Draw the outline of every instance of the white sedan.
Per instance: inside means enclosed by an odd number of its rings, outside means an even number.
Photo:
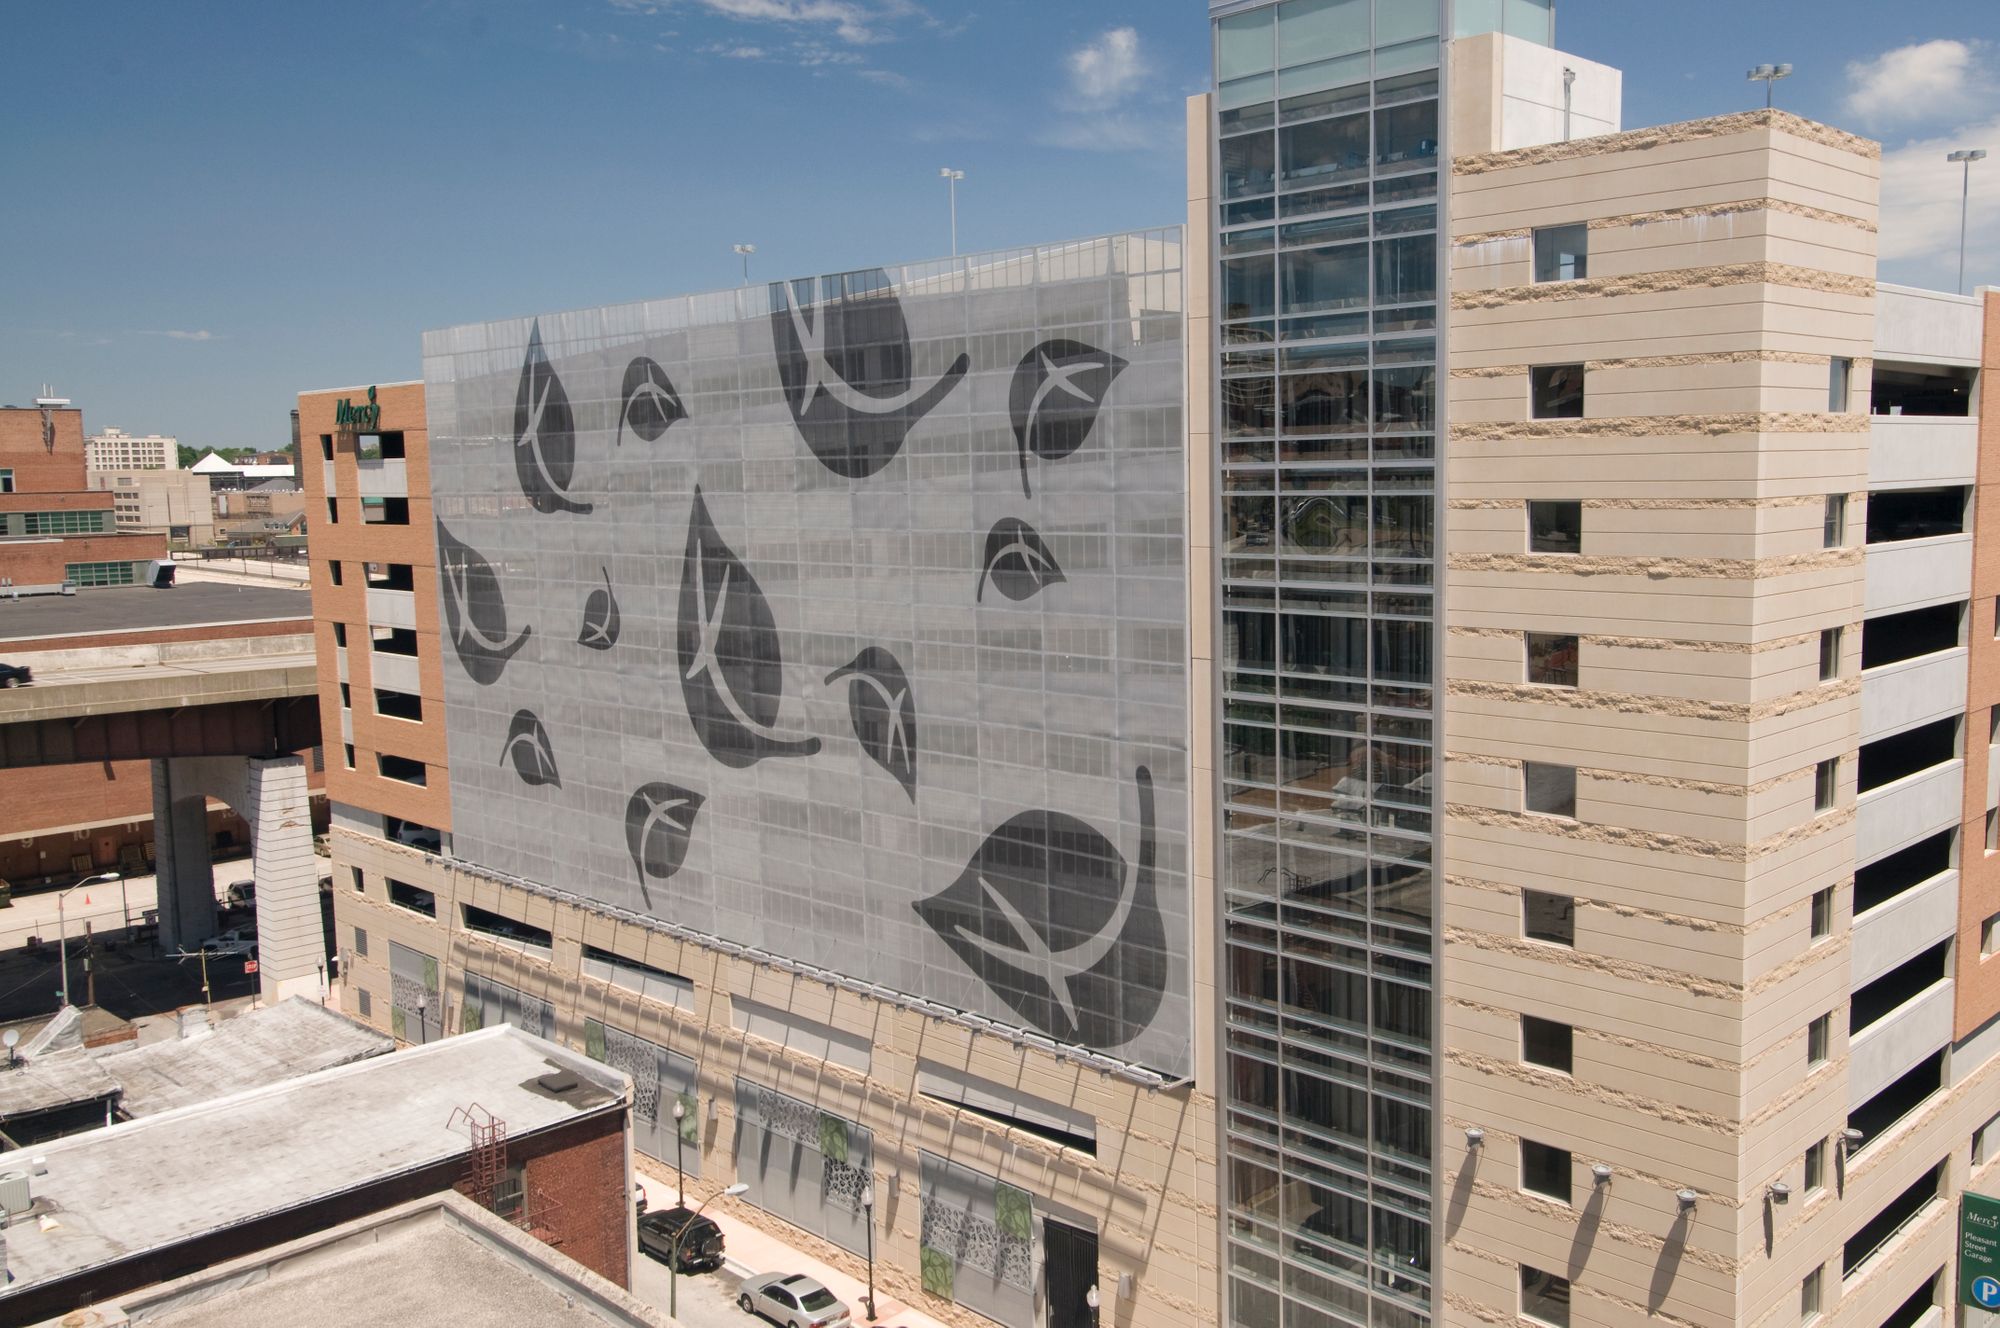
[[[851,1323],[848,1307],[817,1281],[802,1275],[765,1274],[742,1282],[738,1303],[745,1312],[771,1320],[784,1328],[834,1328]]]

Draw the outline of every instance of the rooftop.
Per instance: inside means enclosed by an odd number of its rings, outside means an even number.
[[[242,1013],[194,1036],[92,1054],[100,1068],[120,1086],[122,1111],[132,1117],[155,1115],[393,1051],[395,1041],[314,1002],[295,997],[274,1005]]]
[[[8,1298],[28,1288],[123,1260],[241,1222],[273,1215],[464,1154],[471,1143],[463,1119],[452,1125],[453,1112],[475,1102],[505,1121],[513,1139],[611,1108],[627,1099],[631,1082],[623,1073],[504,1025],[38,1145],[32,1152],[47,1168],[33,1179],[34,1217],[17,1218],[6,1231],[6,1260],[15,1280],[0,1290],[0,1318]],[[558,1094],[537,1081],[553,1070],[576,1076],[576,1086]],[[27,1151],[0,1153],[0,1172],[29,1169]]]
[[[235,623],[311,618],[311,598],[303,586],[283,587],[243,586],[214,583],[188,583],[166,591],[142,587],[91,589],[72,596],[33,596],[16,600],[0,599],[0,641]]]
[[[454,1193],[424,1199],[122,1298],[118,1304],[96,1306],[106,1328],[141,1322],[152,1328],[256,1328],[327,1321],[329,1306],[339,1306],[338,1321],[346,1328],[402,1328],[409,1324],[450,1324],[465,1328],[509,1328],[522,1323],[552,1328],[669,1328],[671,1321],[565,1256],[522,1233]]]

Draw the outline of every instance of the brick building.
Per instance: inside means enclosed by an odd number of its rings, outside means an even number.
[[[124,534],[116,529],[114,498],[111,492],[92,489],[87,479],[81,410],[66,406],[0,407],[0,594],[51,594],[67,583],[82,588],[143,583],[149,562],[166,557],[165,532]]]

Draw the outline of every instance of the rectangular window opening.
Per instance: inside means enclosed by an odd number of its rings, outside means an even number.
[[[386,879],[389,901],[394,905],[428,917],[437,917],[435,892],[391,878]]]
[[[1542,1195],[1566,1204],[1571,1203],[1572,1169],[1571,1151],[1523,1139],[1520,1143],[1520,1183],[1523,1190]]]
[[[1531,500],[1527,504],[1528,537],[1529,551],[1537,553],[1579,553],[1581,546],[1581,502],[1573,500]]]
[[[1585,404],[1585,367],[1581,363],[1531,367],[1530,375],[1531,417],[1537,419],[1567,419],[1583,417]]]
[[[1533,231],[1534,279],[1536,283],[1581,280],[1588,276],[1588,225],[1579,223],[1537,228]]]
[[[1527,680],[1530,684],[1574,688],[1579,685],[1580,638],[1574,634],[1526,632],[1524,636],[1526,650]]]
[[[1569,819],[1576,819],[1576,767],[1529,761],[1523,763],[1524,809],[1530,813]]]
[[[1524,1062],[1569,1074],[1573,1073],[1574,1029],[1571,1025],[1524,1014],[1521,1018],[1522,1056]]]
[[[1575,900],[1573,896],[1532,890],[1523,890],[1523,933],[1530,939],[1572,947],[1575,943]]]

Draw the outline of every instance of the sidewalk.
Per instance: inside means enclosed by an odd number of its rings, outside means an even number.
[[[870,1323],[863,1306],[866,1287],[863,1280],[839,1271],[732,1216],[712,1208],[704,1212],[724,1233],[728,1270],[742,1278],[768,1272],[802,1273],[818,1280],[849,1306],[855,1328],[863,1328]],[[877,1317],[873,1322],[883,1328],[948,1328],[942,1322],[908,1306],[878,1283],[876,1298]],[[672,1206],[676,1195],[673,1183],[637,1171],[639,1162],[658,1165],[635,1154],[635,1179],[645,1190],[649,1209]]]

